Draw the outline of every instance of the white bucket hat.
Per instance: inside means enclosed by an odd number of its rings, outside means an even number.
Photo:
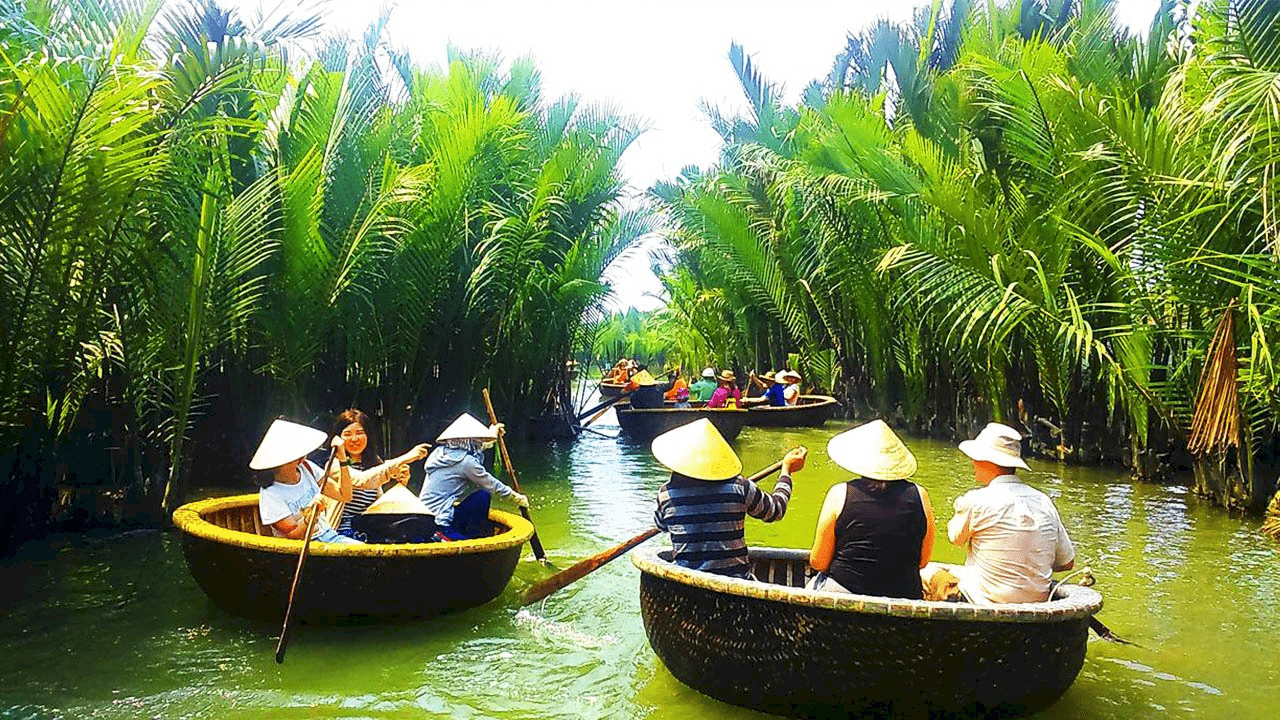
[[[497,440],[497,435],[495,431],[482,423],[468,413],[463,413],[437,437],[437,442],[442,442],[446,440],[465,439],[473,439],[485,441]]]
[[[654,457],[663,465],[674,472],[697,480],[720,481],[735,477],[742,471],[741,461],[709,419],[703,418],[663,433],[653,440],[651,447]]]
[[[785,382],[790,379],[797,381],[801,380],[802,376],[797,372],[793,370],[781,370],[777,375],[779,382]]]
[[[716,374],[713,368],[707,366],[701,373],[701,377],[712,379],[715,379]]]
[[[973,460],[990,462],[1004,468],[1015,467],[1030,470],[1021,457],[1021,445],[1022,435],[1011,427],[998,423],[991,422],[985,427],[975,439],[963,441],[958,446],[961,451]]]
[[[249,468],[253,470],[265,470],[275,468],[302,458],[325,442],[327,434],[320,430],[277,418],[268,429],[249,463]]]
[[[844,469],[865,478],[886,481],[901,480],[911,477],[917,471],[917,460],[885,422],[878,419],[836,435],[829,440],[827,447],[828,454],[835,463]]]

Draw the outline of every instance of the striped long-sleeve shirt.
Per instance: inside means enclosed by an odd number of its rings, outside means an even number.
[[[659,488],[655,523],[657,527],[670,533],[675,563],[688,568],[735,576],[749,576],[750,568],[744,536],[745,515],[749,515],[765,522],[773,522],[784,518],[792,489],[792,478],[786,474],[781,475],[772,493],[766,493],[753,482],[741,477],[723,481],[707,481],[697,480],[673,473],[671,479]]]

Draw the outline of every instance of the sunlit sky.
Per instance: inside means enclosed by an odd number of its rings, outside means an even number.
[[[782,86],[786,102],[795,102],[809,81],[825,77],[849,35],[880,17],[905,21],[918,6],[931,4],[931,0],[771,0],[652,0],[628,3],[599,0],[450,1],[406,0],[388,6],[376,0],[329,0],[325,5],[330,31],[359,33],[386,7],[390,7],[389,41],[407,50],[417,64],[443,66],[448,47],[494,51],[507,60],[531,55],[540,71],[545,96],[552,98],[572,93],[589,103],[603,103],[642,119],[648,129],[623,157],[622,170],[635,190],[642,190],[657,180],[674,177],[685,165],[709,166],[716,161],[721,144],[698,105],[703,99],[730,113],[746,106],[727,54],[731,41],[743,45],[768,81]],[[623,272],[612,273],[618,306],[654,307],[658,300],[645,296],[658,288],[644,263],[631,260]],[[1119,21],[1137,30],[1147,27],[1160,0],[1118,0]],[[274,8],[281,0],[222,0],[221,4],[239,8],[251,15],[260,6]],[[299,0],[282,0],[287,7]]]

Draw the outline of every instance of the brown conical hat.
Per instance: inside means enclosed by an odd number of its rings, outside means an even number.
[[[388,490],[365,510],[365,514],[396,514],[400,515],[413,514],[427,515],[431,514],[417,496],[400,484],[396,484]]]
[[[277,418],[268,429],[249,463],[249,468],[253,470],[264,470],[271,469],[302,458],[325,442],[327,434],[320,430]]]
[[[828,454],[837,465],[864,478],[888,481],[910,478],[917,471],[917,462],[913,455],[885,422],[878,419],[836,435],[829,440],[827,448]]]
[[[673,429],[656,437],[651,446],[654,457],[665,467],[684,476],[700,480],[717,481],[732,478],[742,471],[741,461],[709,419],[702,418],[695,421]]]

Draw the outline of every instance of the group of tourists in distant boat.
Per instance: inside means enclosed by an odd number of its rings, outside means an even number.
[[[878,419],[833,436],[826,448],[831,461],[857,477],[829,489],[819,515],[809,561],[815,573],[807,586],[813,590],[900,598],[995,603],[1038,602],[1049,598],[1052,572],[1070,570],[1074,565],[1074,547],[1052,500],[1023,482],[1016,470],[1029,468],[1021,457],[1021,434],[1001,423],[989,423],[976,438],[960,443],[959,450],[970,458],[978,487],[957,498],[947,528],[949,541],[968,550],[963,567],[931,563],[935,530],[934,513],[927,490],[909,480],[917,470],[917,460],[887,424]],[[711,423],[704,419],[669,431],[653,440],[652,453],[672,474],[658,491],[655,525],[670,534],[676,565],[754,581],[744,538],[745,516],[772,523],[785,517],[793,486],[792,476],[804,468],[808,452],[801,447],[787,453],[772,493],[740,475],[743,464]]]
[[[744,404],[742,390],[738,387],[735,372],[726,369],[717,374],[713,367],[704,368],[698,380],[689,385],[679,368],[670,371],[664,384],[633,359],[619,360],[606,377],[607,381],[623,386],[623,392],[630,394],[631,407],[637,409],[656,409],[666,407],[665,402],[673,402],[675,408],[689,408],[694,403],[704,403],[710,409],[739,408]],[[795,406],[799,403],[801,374],[785,369],[772,373],[766,373],[763,380],[753,372],[748,375],[749,385],[762,389],[764,402],[773,407]]]
[[[484,537],[492,534],[489,511],[493,496],[508,498],[521,507],[528,507],[528,498],[497,479],[484,466],[483,455],[505,431],[502,423],[487,426],[465,412],[437,437],[434,449],[423,443],[388,461],[382,461],[369,439],[370,417],[353,407],[336,416],[332,434],[285,420],[273,421],[248,466],[259,473],[259,519],[277,537],[304,539],[311,514],[315,513],[312,536],[313,541],[343,544],[374,542],[435,542]],[[417,497],[407,490],[410,463],[425,459],[426,479]],[[307,457],[327,439],[332,452],[327,468]]]

